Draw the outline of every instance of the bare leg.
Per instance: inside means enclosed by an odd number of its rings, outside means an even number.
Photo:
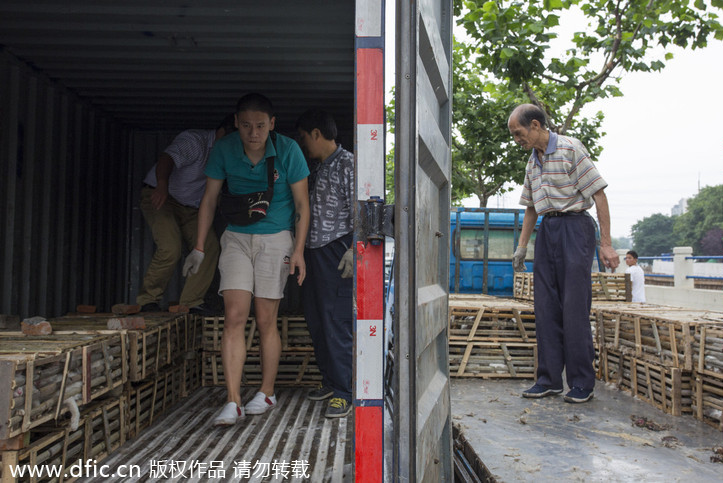
[[[262,374],[262,382],[260,391],[269,396],[273,396],[275,381],[277,374],[279,361],[281,353],[281,343],[277,323],[278,310],[280,302],[280,299],[266,299],[257,297],[255,300],[255,312],[257,325],[260,337],[260,350]]]
[[[221,346],[223,370],[227,389],[227,401],[241,405],[240,389],[244,365],[246,358],[245,328],[249,314],[252,294],[248,291],[240,290],[224,290],[223,295],[225,307],[225,319]]]

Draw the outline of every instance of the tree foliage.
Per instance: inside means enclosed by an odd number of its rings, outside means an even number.
[[[614,249],[624,249],[628,250],[632,248],[632,239],[628,237],[612,237],[612,245]]]
[[[459,201],[473,194],[479,198],[480,207],[485,207],[489,198],[508,189],[504,186],[511,181],[518,183],[523,181],[526,162],[528,154],[514,143],[506,128],[509,112],[524,99],[521,91],[514,92],[484,78],[477,64],[471,60],[469,46],[455,42],[454,53],[452,152],[452,199]]]
[[[676,245],[673,233],[676,218],[658,213],[644,218],[633,225],[631,231],[633,242],[633,249],[637,251],[640,256],[657,256],[664,253],[671,253],[674,246]]]
[[[547,113],[552,131],[564,134],[571,130],[580,111],[585,105],[599,98],[623,95],[617,84],[625,72],[660,71],[673,55],[667,48],[673,45],[693,49],[705,47],[710,37],[723,40],[723,28],[718,21],[718,15],[710,10],[723,8],[723,0],[712,0],[712,9],[702,0],[617,0],[454,0],[455,14],[480,53],[475,59],[482,70],[509,83],[510,89],[521,87],[531,101]],[[572,35],[564,55],[548,52],[550,42],[556,38],[561,14],[574,8],[583,13],[587,23]],[[656,45],[663,47],[661,54],[655,49]]]
[[[692,246],[696,255],[720,255],[716,252],[716,236],[723,227],[723,185],[703,188],[695,197],[688,200],[686,212],[679,216],[675,223],[674,233],[680,244],[687,246]]]
[[[638,222],[633,226],[631,231],[634,249],[644,256],[654,256],[671,252],[674,246],[691,246],[695,255],[723,255],[723,185],[703,188],[696,196],[689,199],[686,212],[677,216],[668,216],[661,214],[655,214]]]

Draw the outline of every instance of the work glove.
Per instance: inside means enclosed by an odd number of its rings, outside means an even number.
[[[338,265],[338,270],[342,271],[341,278],[351,278],[353,274],[353,251],[351,247],[347,249],[347,250],[342,257],[340,262]]]
[[[526,270],[525,261],[527,251],[527,247],[518,246],[514,253],[513,258],[512,264],[513,264],[514,271],[519,272],[523,272]]]
[[[197,273],[205,257],[205,253],[197,249],[193,249],[186,258],[183,266],[182,273],[184,277],[195,274]]]

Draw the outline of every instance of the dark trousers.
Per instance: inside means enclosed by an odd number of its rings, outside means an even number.
[[[564,367],[568,387],[578,387],[588,390],[594,389],[595,377],[593,367],[594,351],[589,317],[592,297],[591,280],[591,269],[596,243],[594,222],[589,215],[580,216],[544,217],[536,236],[534,259],[534,300],[538,354],[537,383],[557,389],[562,389],[562,372]]]
[[[316,361],[322,375],[322,383],[335,391],[333,397],[339,397],[351,401],[352,397],[353,333],[352,301],[353,278],[341,279],[341,272],[337,268],[341,258],[353,241],[351,233],[320,248],[304,250],[307,274],[302,286],[305,317],[312,339]]]

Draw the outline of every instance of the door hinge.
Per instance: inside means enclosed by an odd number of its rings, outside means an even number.
[[[377,196],[372,196],[367,200],[362,202],[363,211],[361,229],[364,238],[373,245],[377,245],[384,241],[385,237],[394,237],[394,205],[385,205],[381,197]]]

